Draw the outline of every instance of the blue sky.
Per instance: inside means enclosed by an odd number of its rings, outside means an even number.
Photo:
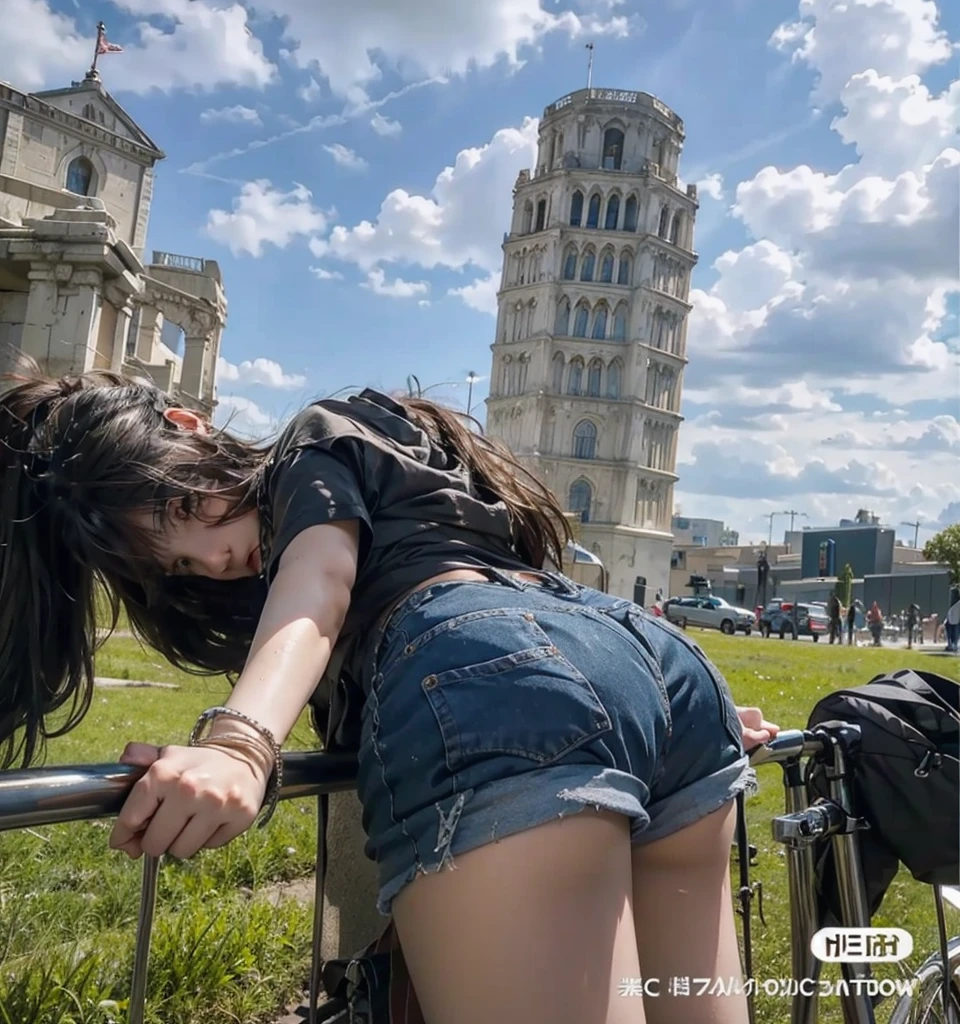
[[[531,160],[537,119],[546,105],[586,83],[586,41],[595,42],[594,84],[652,92],[676,110],[687,126],[680,177],[701,184],[694,273],[677,502],[685,515],[722,517],[751,540],[767,536],[766,512],[803,508],[812,524],[872,507],[893,524],[921,518],[930,529],[960,519],[960,375],[957,368],[957,60],[960,8],[924,0],[670,0],[655,5],[626,0],[355,0],[332,11],[310,0],[266,0],[248,8],[232,0],[7,0],[0,66],[18,88],[56,87],[84,74],[99,18],[126,52],[100,58],[104,84],[168,155],[158,171],[147,247],[219,260],[230,307],[219,388],[223,411],[248,430],[267,431],[304,401],[352,384],[399,388],[414,373],[424,386],[489,372],[500,239],[509,222],[511,181]],[[463,405],[466,386],[436,388],[432,395]]]

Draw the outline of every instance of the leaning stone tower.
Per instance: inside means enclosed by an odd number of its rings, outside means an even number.
[[[513,221],[503,243],[504,258],[487,414],[487,431],[504,440],[582,522],[581,543],[602,559],[610,573],[609,592],[650,604],[659,588],[667,595],[672,547],[671,521],[682,381],[691,271],[697,260],[692,244],[697,203],[696,186],[678,187],[678,164],[685,132],[680,118],[657,98],[645,93],[592,88],[576,91],[546,108],[540,125],[537,167],[521,172],[514,188]]]

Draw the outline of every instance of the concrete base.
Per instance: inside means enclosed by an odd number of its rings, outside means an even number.
[[[327,826],[328,867],[326,880],[322,953],[326,960],[353,955],[369,945],[382,932],[388,921],[376,909],[378,878],[376,867],[362,852],[366,838],[361,823],[361,804],[355,792],[333,794],[329,800],[329,818]]]

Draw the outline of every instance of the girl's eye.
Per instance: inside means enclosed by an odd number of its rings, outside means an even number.
[[[175,574],[189,573],[190,569],[190,559],[185,557],[177,559],[174,563],[173,568]]]

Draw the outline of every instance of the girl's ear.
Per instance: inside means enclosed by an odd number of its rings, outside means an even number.
[[[163,414],[164,418],[179,429],[186,430],[191,430],[203,435],[209,433],[209,429],[203,418],[192,410],[181,408],[167,408]]]

